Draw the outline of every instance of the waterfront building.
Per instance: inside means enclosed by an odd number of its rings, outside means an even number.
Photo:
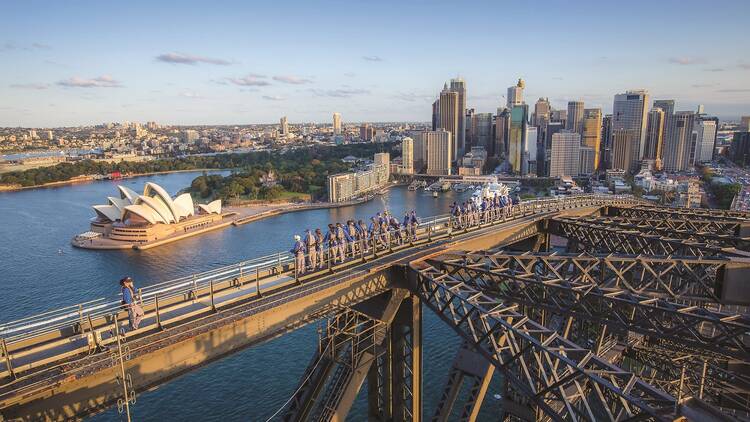
[[[466,119],[467,105],[467,96],[466,83],[462,78],[458,77],[450,80],[450,90],[457,93],[458,124],[456,132],[452,132],[455,138],[454,143],[456,144],[455,157],[458,157],[464,154],[465,150],[470,148],[466,146],[466,134],[468,122]]]
[[[405,137],[402,140],[401,148],[402,146],[402,157],[401,174],[414,174],[414,140],[410,137]]]
[[[691,151],[694,151],[695,145],[695,139],[693,131],[693,127],[695,119],[695,113],[691,111],[679,111],[666,117],[666,128],[664,140],[663,157],[663,169],[669,172],[677,172],[687,170],[691,163]]]
[[[120,243],[135,244],[162,239],[173,234],[207,226],[222,219],[221,212],[221,201],[217,200],[207,204],[198,204],[197,213],[189,192],[173,198],[160,186],[152,182],[147,182],[141,195],[126,186],[118,186],[119,197],[108,197],[107,205],[96,205],[92,207],[97,215],[90,222],[90,231],[98,236],[80,236],[76,238],[94,239],[103,245]],[[74,238],[75,246],[89,247],[89,244],[78,244]]]
[[[390,159],[388,153],[381,153],[374,156],[374,163],[354,172],[341,173],[328,176],[327,182],[328,188],[328,196],[329,202],[343,202],[355,199],[367,194],[381,189],[387,185],[390,175]]]
[[[581,141],[580,134],[566,130],[562,130],[553,134],[551,140],[550,163],[550,177],[577,176],[580,168],[580,151]]]
[[[355,186],[355,173],[343,173],[341,174],[336,174],[328,176],[328,198],[329,202],[342,202],[350,200],[354,198]]]
[[[612,121],[612,130],[627,130],[632,132],[628,136],[634,144],[629,149],[632,156],[628,162],[635,166],[643,157],[645,149],[647,116],[649,99],[649,93],[645,90],[630,90],[622,94],[615,94],[614,99]]]
[[[435,131],[426,131],[419,134],[426,146],[427,154],[427,175],[451,175],[451,164],[453,160],[452,152],[453,148],[452,134],[448,131],[442,129]]]
[[[580,134],[582,135],[583,131],[584,107],[584,101],[568,101],[567,112],[566,129]]]
[[[375,153],[373,160],[375,166],[383,166],[386,168],[386,172],[388,179],[390,176],[390,154],[386,152],[381,153]]]
[[[450,132],[452,140],[451,151],[451,157],[455,158],[458,150],[457,140],[455,139],[458,132],[459,118],[462,113],[459,112],[459,100],[458,93],[449,89],[447,83],[446,83],[439,96],[439,113],[438,130],[441,129]]]
[[[524,104],[523,94],[525,86],[525,82],[519,78],[517,84],[508,88],[506,97],[507,101],[506,107],[511,110],[514,106]]]
[[[647,122],[645,150],[643,158],[649,160],[654,160],[657,171],[662,168],[662,155],[665,114],[661,108],[654,108],[648,113]]]
[[[336,135],[341,135],[342,130],[341,115],[340,113],[334,111],[333,116],[333,134]]]
[[[600,168],[601,134],[602,136],[602,113],[600,108],[591,108],[589,109],[584,109],[584,114],[582,124],[582,148],[590,148],[593,154],[593,159],[591,163],[591,171],[582,174],[591,174]]]
[[[524,104],[513,106],[510,113],[510,124],[508,134],[508,158],[512,171],[517,174],[523,175],[523,153],[526,148],[526,132],[528,117],[528,106]]]

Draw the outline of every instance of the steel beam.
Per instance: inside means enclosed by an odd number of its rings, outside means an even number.
[[[449,372],[448,379],[432,420],[434,422],[447,422],[453,420],[468,421],[472,422],[476,420],[494,372],[495,367],[487,360],[464,343],[459,349]],[[458,419],[451,419],[451,412],[466,380],[470,384],[466,400]]]
[[[390,386],[392,405],[392,420],[397,422],[402,421],[411,421],[420,422],[422,418],[422,334],[421,300],[416,296],[412,296],[404,301],[395,318],[390,331],[392,358]]]
[[[555,314],[583,319],[607,326],[669,340],[701,349],[714,351],[737,358],[750,361],[747,333],[750,332],[750,315],[741,313],[729,313],[703,306],[693,306],[629,290],[625,285],[608,287],[607,266],[589,257],[549,254],[494,254],[468,253],[430,261],[432,265],[461,281],[474,283],[484,292],[528,307],[545,309]],[[617,258],[609,256],[601,259],[611,261]]]
[[[552,420],[620,420],[628,418],[671,420],[675,417],[676,399],[668,394],[645,383],[631,372],[622,370],[596,355],[586,348],[581,347],[519,313],[516,305],[509,305],[481,291],[481,286],[460,280],[425,263],[414,263],[411,272],[415,289],[427,306],[493,364],[516,389],[536,404],[545,417]]]
[[[747,223],[750,218],[750,213],[742,212],[735,212],[724,210],[675,208],[667,207],[658,207],[642,205],[626,206],[615,205],[613,206],[607,206],[605,210],[607,216],[613,216],[662,219],[691,220],[707,220],[734,221],[740,223]]]
[[[734,255],[737,250],[729,249],[724,249],[699,242],[654,235],[645,234],[637,230],[627,231],[602,224],[594,224],[570,218],[552,218],[547,221],[547,230],[552,234],[566,238],[576,244],[583,246],[584,250],[594,253],[615,253],[637,255],[644,254],[653,256],[704,257],[710,257]]]

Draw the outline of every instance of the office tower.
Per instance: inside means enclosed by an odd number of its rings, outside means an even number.
[[[600,168],[600,158],[602,126],[602,113],[600,108],[592,108],[590,109],[584,109],[582,124],[582,147],[590,148],[593,156],[593,160],[591,164],[591,171],[581,174],[591,174]]]
[[[739,131],[744,132],[750,132],[750,116],[742,116],[739,128]]]
[[[694,164],[712,162],[717,134],[718,124],[718,118],[712,117],[699,117],[696,120],[694,126],[694,131],[696,134],[696,140]]]
[[[631,166],[637,166],[638,162],[642,159],[645,149],[646,131],[646,126],[649,98],[648,90],[630,90],[623,94],[616,94],[614,98],[612,125],[612,131],[626,129],[632,131],[634,144],[630,150],[632,157],[630,162]]]
[[[424,173],[425,168],[427,164],[427,148],[426,137],[420,133],[415,136],[413,144],[414,168],[414,173]]]
[[[534,126],[541,127],[545,124],[550,121],[550,112],[551,110],[549,100],[546,98],[539,98],[535,104],[534,112],[534,116],[533,123],[534,121]]]
[[[471,139],[469,143],[471,147],[482,147],[492,156],[493,145],[492,138],[492,132],[493,118],[492,113],[478,113],[472,114],[470,126]]]
[[[475,137],[473,123],[473,117],[476,111],[472,108],[466,110],[465,115],[465,120],[466,124],[465,129],[465,147],[468,151],[473,146],[475,146],[474,141],[475,143]],[[456,159],[460,159],[462,157],[455,157]]]
[[[697,108],[697,114],[701,115],[704,114],[705,114],[705,109],[703,104],[699,104]]]
[[[360,126],[360,139],[363,141],[370,141],[373,139],[374,133],[374,128],[369,125],[370,124],[365,123]]]
[[[584,106],[583,101],[570,101],[568,103],[567,112],[566,129],[577,133],[582,134],[583,130]]]
[[[514,173],[523,175],[523,165],[522,154],[526,147],[525,142],[526,131],[528,116],[528,106],[524,104],[513,106],[510,113],[510,125],[508,133],[508,159],[511,169]]]
[[[675,100],[654,100],[653,108],[658,108],[662,109],[666,119],[669,115],[674,114]]]
[[[729,147],[729,158],[736,164],[744,167],[745,166],[750,165],[750,131],[745,130],[745,131],[734,132],[732,141]]]
[[[439,107],[439,103],[440,101],[438,97],[432,104],[432,131],[437,130],[439,123],[440,114]]]
[[[451,175],[451,164],[453,160],[452,151],[454,143],[452,140],[452,134],[448,131],[440,129],[436,131],[427,131],[419,133],[426,145],[427,153],[427,175]]]
[[[561,131],[553,134],[551,140],[550,163],[550,177],[573,176],[577,176],[579,171],[580,150],[581,140],[580,134],[566,130]]]
[[[551,115],[551,121],[554,122],[559,122],[563,124],[564,127],[566,125],[567,117],[567,110],[552,110]]]
[[[341,117],[340,113],[334,111],[333,116],[333,134],[336,135],[340,135],[341,133]]]
[[[538,128],[534,126],[527,126],[526,131],[524,149],[522,154],[523,156],[523,165],[522,174],[530,174],[537,175],[537,154],[538,132]]]
[[[405,174],[414,174],[414,140],[410,137],[404,137],[402,140],[402,172]]]
[[[560,122],[548,122],[545,128],[544,135],[545,137],[541,140],[542,146],[541,159],[538,159],[537,168],[537,175],[548,177],[550,174],[551,154],[552,136],[556,133],[558,133],[564,130],[564,124]]]
[[[659,170],[662,168],[662,155],[665,114],[661,108],[654,108],[648,113],[646,133],[647,132],[644,155],[643,159],[654,160],[656,169]]]
[[[602,130],[600,154],[600,168],[605,170],[611,168],[611,150],[612,120],[612,115],[607,113],[602,119]]]
[[[510,111],[507,109],[498,109],[498,113],[495,118],[495,134],[494,147],[491,153],[494,156],[501,158],[507,157],[508,149],[508,141],[510,122]]]
[[[280,133],[282,137],[287,137],[289,133],[288,128],[288,121],[286,116],[282,116],[280,120]]]
[[[579,175],[584,175],[588,176],[594,173],[595,169],[596,150],[593,148],[585,146],[580,146],[580,160]]]
[[[458,94],[458,119],[457,132],[454,132],[454,142],[457,146],[457,150],[453,151],[458,153],[458,155],[454,155],[454,159],[457,159],[464,154],[464,151],[468,150],[465,137],[466,133],[466,126],[468,123],[466,119],[466,102],[467,100],[466,85],[465,81],[459,77],[450,80],[450,90]]]
[[[519,78],[517,84],[508,88],[506,97],[507,101],[507,108],[511,110],[513,106],[524,104],[523,97],[523,93],[525,86],[525,82]]]
[[[611,168],[627,171],[633,171],[638,163],[634,163],[632,150],[637,144],[637,140],[638,132],[633,130],[625,129],[613,129],[611,136]]]
[[[439,99],[439,115],[438,128],[450,132],[452,141],[453,143],[451,147],[451,157],[456,160],[457,142],[454,135],[457,133],[459,120],[458,99],[458,93],[449,90],[447,84],[446,84],[440,94]]]
[[[693,128],[695,117],[695,113],[691,111],[680,111],[666,117],[666,127],[665,136],[663,142],[663,166],[665,171],[672,172],[677,172],[689,169],[691,158],[691,150],[694,151],[694,146],[695,138],[693,135]]]

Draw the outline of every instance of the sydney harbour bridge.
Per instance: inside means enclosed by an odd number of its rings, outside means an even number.
[[[295,390],[277,392],[288,400],[272,419],[288,421],[344,421],[359,393],[366,394],[369,421],[476,421],[491,382],[502,383],[501,410],[492,420],[661,420],[721,421],[750,420],[750,313],[750,215],[731,211],[658,207],[630,197],[584,195],[562,199],[538,199],[514,206],[511,212],[484,216],[476,224],[458,224],[446,215],[421,221],[416,238],[397,242],[393,236],[354,246],[345,262],[326,258],[324,267],[298,274],[288,253],[262,257],[143,288],[137,294],[147,314],[139,329],[123,333],[127,317],[117,298],[74,305],[0,325],[0,420],[63,420],[82,417],[116,405],[128,419],[139,394],[199,366],[317,321],[325,321],[317,348]],[[438,379],[423,379],[422,318],[424,313],[433,312],[461,339],[448,372]],[[435,413],[423,414],[423,386],[427,382],[444,385]]]

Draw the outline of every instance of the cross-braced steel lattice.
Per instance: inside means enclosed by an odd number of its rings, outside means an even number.
[[[750,213],[721,210],[697,209],[658,207],[642,205],[634,206],[610,206],[606,207],[607,215],[612,216],[632,217],[641,218],[664,219],[669,218],[679,220],[720,220],[742,222],[748,222],[750,219]]]
[[[531,400],[543,414],[543,418],[553,420],[601,420],[646,419],[669,420],[673,418],[677,403],[674,397],[642,381],[633,373],[619,368],[593,353],[589,348],[579,346],[558,333],[532,320],[518,311],[518,305],[505,303],[502,299],[482,291],[482,286],[470,280],[462,280],[425,263],[412,266],[412,273],[416,278],[414,287],[426,305],[432,309],[478,352],[492,363],[516,389]]]
[[[444,270],[457,279],[472,283],[483,291],[511,302],[548,310],[554,314],[589,320],[615,329],[632,331],[662,339],[667,339],[701,349],[717,350],[726,355],[750,361],[750,351],[747,334],[750,330],[750,315],[745,314],[721,312],[711,306],[693,306],[650,295],[632,288],[631,283],[619,283],[616,279],[624,275],[614,270],[622,267],[622,259],[637,263],[639,270],[651,264],[649,257],[632,258],[609,255],[594,257],[583,254],[517,253],[463,253],[431,261],[432,265]],[[726,261],[717,260],[714,265],[720,265]],[[655,274],[643,271],[650,277]]]

